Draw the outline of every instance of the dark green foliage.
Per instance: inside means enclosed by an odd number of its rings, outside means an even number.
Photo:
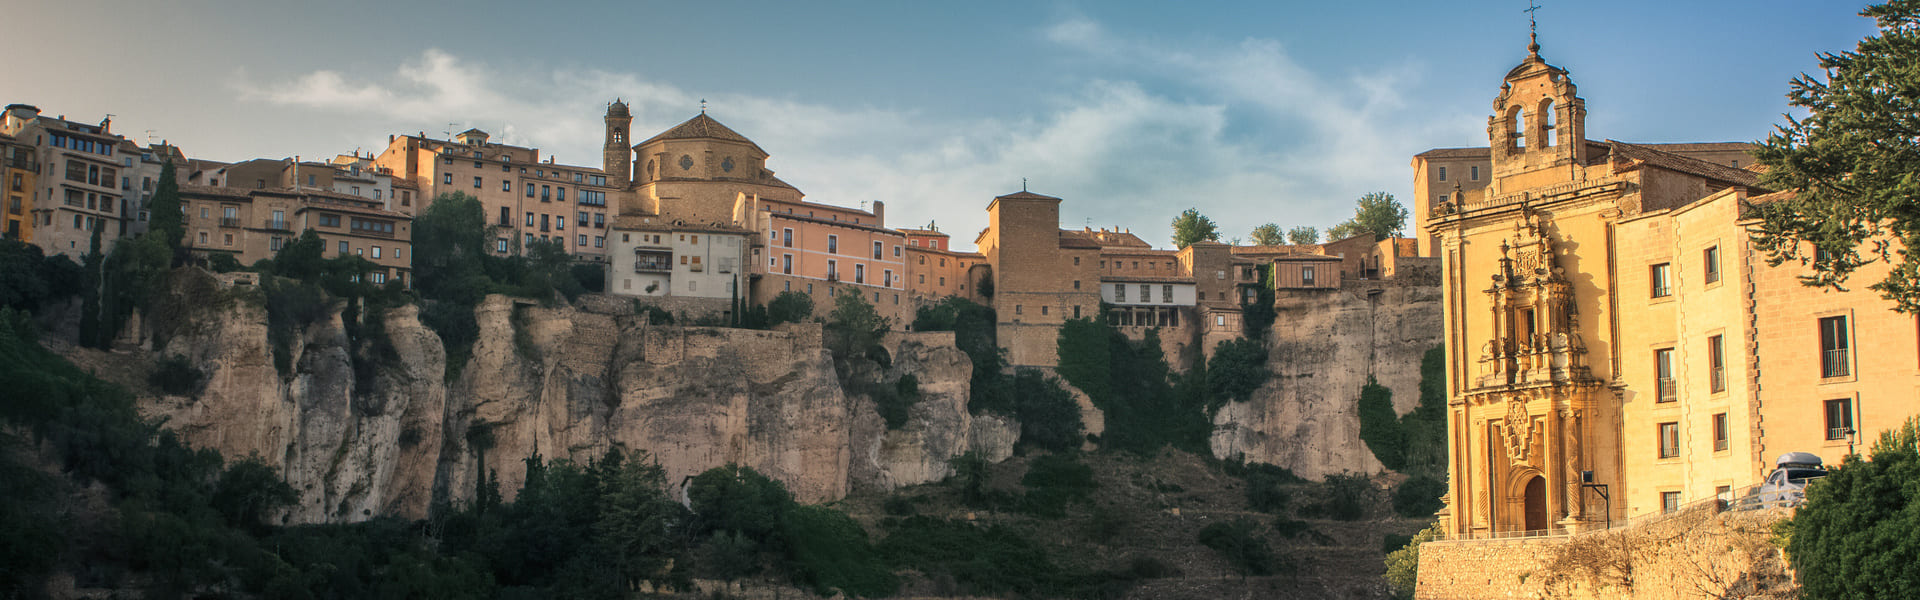
[[[912,326],[914,331],[954,331],[957,346],[968,355],[973,365],[970,384],[969,411],[973,413],[993,412],[1009,416],[1015,411],[1010,379],[1003,375],[1006,364],[1003,351],[997,344],[996,315],[991,308],[963,298],[948,296],[937,303],[919,308]]]
[[[208,268],[217,273],[227,273],[244,270],[245,268],[233,254],[221,252],[211,254],[208,259]]]
[[[1043,517],[1056,518],[1065,516],[1065,508],[1069,503],[1086,502],[1097,487],[1091,468],[1066,454],[1050,454],[1034,459],[1020,483],[1029,490],[1022,499],[1020,509],[1024,512]]]
[[[884,393],[873,395],[878,410],[889,429],[899,429],[907,423],[912,406],[919,401],[920,395],[917,376],[911,373],[900,376],[893,386]]]
[[[1825,478],[1806,486],[1807,501],[1795,513],[1786,530],[1786,550],[1796,570],[1806,598],[1920,598],[1920,418],[1910,418],[1900,427],[1884,432],[1872,448],[1870,462],[1852,454]]]
[[[1299,226],[1289,230],[1287,235],[1289,243],[1296,245],[1306,245],[1319,243],[1319,232],[1316,227],[1306,226]]]
[[[1287,490],[1292,486],[1303,483],[1301,479],[1293,475],[1290,470],[1272,465],[1256,463],[1245,467],[1244,477],[1246,486],[1246,498],[1249,509],[1272,514],[1284,514],[1289,510],[1291,503],[1291,495]]]
[[[1217,228],[1216,224],[1193,208],[1189,208],[1172,220],[1171,225],[1173,232],[1172,242],[1177,249],[1183,249],[1195,242],[1202,241],[1218,241],[1220,237]]]
[[[916,516],[902,520],[878,546],[884,559],[896,567],[916,569],[930,576],[950,576],[967,595],[1000,595],[1009,593],[1032,596],[1045,596],[1062,585],[1058,569],[1049,558],[1045,550],[1006,525],[978,526],[965,521]]]
[[[1020,446],[1051,451],[1062,451],[1077,448],[1081,442],[1084,429],[1079,407],[1069,392],[1062,388],[1057,381],[1038,371],[1022,370],[1012,378],[1012,396],[1015,404],[1013,414],[1021,429]]]
[[[594,293],[601,293],[605,291],[606,267],[598,264],[583,263],[581,264],[574,264],[570,267],[572,278],[578,285],[581,292]]]
[[[1284,245],[1286,241],[1285,235],[1281,228],[1275,223],[1266,223],[1256,227],[1249,233],[1249,240],[1251,244],[1259,246]]]
[[[1255,299],[1251,302],[1242,300],[1243,337],[1259,340],[1264,344],[1266,334],[1277,317],[1276,300],[1272,275],[1274,267],[1270,264],[1260,267]]]
[[[1207,369],[1197,368],[1183,377],[1172,373],[1161,349],[1157,330],[1149,329],[1137,344],[1101,320],[1067,321],[1072,327],[1063,327],[1059,339],[1062,377],[1085,393],[1105,414],[1106,430],[1102,437],[1103,446],[1147,454],[1168,446],[1203,454],[1212,428],[1207,413]],[[1106,358],[1105,369],[1098,363],[1101,357]],[[1104,353],[1098,341],[1105,340]]]
[[[211,505],[226,519],[228,524],[236,527],[258,529],[266,525],[266,517],[275,509],[294,504],[298,499],[298,493],[280,479],[276,471],[257,456],[250,456],[232,464],[221,475],[212,494]]]
[[[793,497],[779,482],[771,480],[750,467],[731,464],[710,469],[693,478],[687,491],[695,517],[693,532],[699,534],[721,531],[739,532],[765,544],[780,529],[779,519],[795,505]]]
[[[894,516],[911,516],[917,512],[913,498],[899,494],[891,494],[883,502],[883,510],[886,514]]]
[[[1355,521],[1364,518],[1378,491],[1367,476],[1361,474],[1343,473],[1328,476],[1318,487],[1317,499],[1298,506],[1297,511],[1301,516],[1348,521]]]
[[[1403,229],[1409,213],[1392,195],[1385,192],[1373,192],[1365,195],[1356,202],[1356,212],[1353,218],[1330,229],[1328,233],[1328,241],[1336,241],[1364,233],[1372,233],[1376,241],[1398,236]]]
[[[178,355],[168,355],[157,360],[155,367],[149,375],[149,383],[166,393],[176,395],[186,395],[196,390],[201,382],[203,375],[186,357]]]
[[[826,345],[836,358],[843,360],[870,355],[890,326],[889,320],[878,313],[862,294],[854,292],[836,294],[835,307],[828,317],[825,329]]]
[[[1444,504],[1441,497],[1447,492],[1445,481],[1423,475],[1410,478],[1395,488],[1392,497],[1395,512],[1402,516],[1412,518],[1433,516]]]
[[[154,237],[166,247],[170,266],[179,264],[185,255],[181,247],[185,237],[185,215],[180,196],[175,166],[170,159],[163,163],[154,192],[148,206],[150,217],[148,235]]]
[[[783,323],[796,323],[803,322],[811,318],[814,307],[811,297],[801,292],[784,291],[773,298],[766,306],[768,325]]]
[[[701,578],[729,581],[758,573],[763,569],[760,543],[737,532],[715,532],[695,549],[695,564]]]
[[[1920,260],[1909,253],[1920,246],[1920,192],[1915,192],[1920,170],[1920,74],[1912,66],[1920,63],[1920,1],[1896,0],[1866,7],[1859,14],[1877,20],[1879,34],[1863,39],[1853,51],[1820,54],[1817,60],[1823,76],[1801,74],[1791,81],[1787,99],[1805,118],[1788,117],[1754,154],[1768,169],[1762,177],[1762,187],[1795,192],[1791,197],[1749,207],[1762,221],[1752,240],[1771,266],[1792,262],[1811,266],[1814,274],[1802,277],[1805,284],[1842,289],[1851,275],[1862,265],[1884,262],[1893,266],[1885,277],[1869,286],[1906,313],[1920,312]]]
[[[959,488],[963,502],[970,506],[983,507],[987,499],[987,486],[989,478],[989,465],[985,459],[972,450],[948,460],[949,466],[955,471],[948,481]]]
[[[1256,576],[1269,575],[1275,572],[1275,557],[1270,547],[1260,534],[1262,530],[1257,523],[1246,520],[1236,520],[1231,522],[1217,521],[1203,528],[1198,535],[1198,541],[1221,555],[1238,572],[1244,576]]]
[[[795,583],[813,589],[817,594],[828,596],[836,589],[854,597],[877,597],[890,595],[898,589],[897,579],[870,543],[864,529],[845,514],[828,508],[816,506],[797,506],[788,512],[783,521],[791,573]]]
[[[1267,381],[1271,374],[1267,367],[1268,352],[1263,339],[1244,337],[1223,341],[1215,347],[1213,358],[1208,361],[1206,373],[1211,395],[1209,408],[1214,408],[1228,401],[1243,402],[1249,399],[1252,393]]]
[[[1393,407],[1391,391],[1370,378],[1361,391],[1358,412],[1360,424],[1360,436],[1382,465],[1390,469],[1399,470],[1405,467],[1406,443],[1404,433],[1400,427],[1399,418]]]
[[[38,246],[11,239],[0,239],[0,306],[37,313],[44,304],[69,297],[81,291],[85,278],[79,265],[62,255],[47,258]]]
[[[261,282],[261,289],[265,296],[269,340],[276,369],[284,378],[293,374],[293,343],[304,335],[305,328],[328,316],[331,303],[319,285],[310,282],[268,277]]]

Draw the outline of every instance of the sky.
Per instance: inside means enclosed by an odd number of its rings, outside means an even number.
[[[617,97],[633,106],[635,139],[643,139],[697,115],[704,99],[711,115],[770,152],[769,167],[817,202],[850,206],[885,200],[890,227],[937,225],[965,249],[985,225],[989,200],[1022,188],[1062,198],[1061,226],[1123,228],[1168,248],[1171,218],[1192,207],[1218,223],[1223,239],[1244,238],[1259,223],[1326,228],[1351,216],[1357,197],[1382,190],[1412,206],[1411,155],[1437,147],[1486,146],[1486,119],[1504,73],[1527,55],[1526,1],[1170,2],[1166,1],[778,2],[276,2],[189,0],[170,2],[22,1],[10,9],[10,76],[0,80],[0,102],[33,104],[48,114],[93,123],[112,113],[115,131],[139,142],[167,140],[196,158],[225,161],[377,152],[392,134],[487,130],[495,141],[538,147],[564,164],[599,166],[605,106]],[[1636,142],[1754,141],[1783,121],[1789,80],[1816,67],[1817,53],[1849,50],[1875,29],[1853,0],[1646,1],[1576,2],[1536,0],[1542,57],[1569,71],[1588,107],[1588,137]]]

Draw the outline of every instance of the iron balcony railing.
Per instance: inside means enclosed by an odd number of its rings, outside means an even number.
[[[268,230],[283,231],[289,231],[290,228],[286,220],[275,220],[269,219],[264,222],[263,228]]]
[[[237,228],[242,227],[241,220],[237,218],[224,217],[219,220],[220,227],[224,227]]]
[[[1822,372],[1824,378],[1843,377],[1850,375],[1848,350],[1844,348],[1838,349],[1828,349],[1823,352],[1823,359]]]
[[[1677,398],[1677,383],[1675,379],[1671,377],[1663,377],[1658,379],[1658,402],[1674,402]]]
[[[1725,368],[1714,368],[1710,370],[1711,378],[1711,391],[1716,393],[1726,391],[1727,387],[1725,372]]]

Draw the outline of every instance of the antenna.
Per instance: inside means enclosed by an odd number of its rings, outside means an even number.
[[[452,128],[456,126],[456,123],[452,122],[447,122],[447,128],[444,133],[447,137],[448,141],[452,139]]]
[[[1028,189],[1028,180],[1025,176],[1022,179],[1022,191],[1027,193]]]

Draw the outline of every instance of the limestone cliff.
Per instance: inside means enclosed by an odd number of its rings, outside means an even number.
[[[174,313],[145,327],[154,354],[186,356],[208,377],[194,395],[148,398],[142,409],[164,419],[190,442],[235,458],[255,454],[280,470],[302,497],[287,522],[348,522],[386,513],[420,518],[435,499],[459,502],[471,498],[484,464],[509,500],[522,481],[526,456],[590,460],[610,449],[645,450],[664,467],[675,490],[688,477],[728,461],[748,465],[782,481],[804,502],[833,501],[854,488],[886,489],[937,480],[948,474],[947,459],[972,450],[997,460],[1010,455],[1019,427],[1001,419],[972,417],[966,410],[971,362],[945,338],[921,334],[889,340],[895,359],[883,377],[917,376],[922,394],[904,428],[887,431],[869,399],[844,392],[816,324],[775,331],[649,325],[644,319],[490,296],[476,311],[480,335],[460,376],[448,382],[442,344],[411,306],[389,310],[383,324],[397,356],[357,375],[338,310],[294,336],[290,374],[276,371],[261,294],[244,286],[221,288],[201,271],[176,273]]]
[[[1287,467],[1303,477],[1318,478],[1347,471],[1373,474],[1384,469],[1359,437],[1358,396],[1369,375],[1391,390],[1396,411],[1404,415],[1418,405],[1421,356],[1442,341],[1442,307],[1438,285],[1428,277],[1409,276],[1392,280],[1351,282],[1337,290],[1281,291],[1276,299],[1277,319],[1268,335],[1270,380],[1244,402],[1230,402],[1214,414],[1213,455]]]

